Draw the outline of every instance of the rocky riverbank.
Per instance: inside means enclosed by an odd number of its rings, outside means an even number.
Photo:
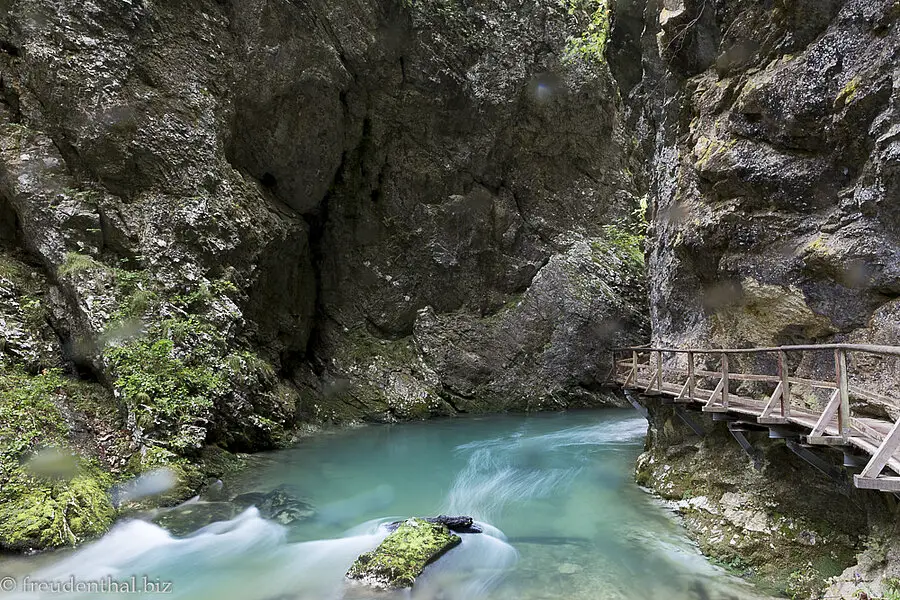
[[[638,459],[635,470],[636,481],[669,502],[706,555],[736,573],[793,598],[858,598],[863,591],[871,598],[887,596],[900,573],[896,559],[898,549],[897,528],[898,503],[890,494],[854,489],[849,478],[841,474],[842,453],[825,447],[814,451],[840,475],[835,479],[827,476],[793,453],[782,439],[770,439],[766,431],[744,433],[753,448],[753,456],[748,455],[728,431],[726,422],[714,421],[709,414],[689,412],[687,416],[705,431],[700,437],[675,412],[675,408],[648,397],[650,425],[646,452]]]

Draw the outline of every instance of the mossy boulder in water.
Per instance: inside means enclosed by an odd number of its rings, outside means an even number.
[[[424,519],[412,518],[399,525],[375,550],[360,555],[347,572],[347,578],[360,581],[376,588],[394,589],[411,587],[426,566],[454,547],[461,543],[461,538],[449,530],[447,526],[441,523],[433,523]]]
[[[76,403],[95,398],[87,393],[85,385],[48,368],[36,375],[17,368],[5,370],[0,359],[0,550],[21,551],[73,545],[101,534],[110,526],[116,514],[106,492],[113,479],[101,469],[96,461],[79,453],[69,442],[75,437],[70,431],[67,418],[58,406],[67,402]]]

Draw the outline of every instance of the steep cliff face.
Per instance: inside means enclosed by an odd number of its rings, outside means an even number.
[[[805,341],[875,338],[896,344],[896,329],[874,316],[891,310],[900,290],[897,214],[900,99],[897,66],[900,61],[900,10],[894,1],[708,3],[687,1],[648,4],[644,45],[647,76],[636,97],[650,100],[645,117],[657,128],[651,173],[653,246],[649,264],[655,337],[665,342],[769,345]]]
[[[25,423],[4,432],[1,480],[23,483],[32,477],[18,461],[46,443],[77,450],[95,491],[105,469],[124,475],[164,464],[178,468],[191,488],[202,479],[196,466],[210,443],[236,452],[272,447],[286,438],[298,421],[392,420],[464,412],[597,405],[613,399],[601,386],[608,364],[604,348],[642,339],[646,321],[640,206],[632,139],[625,128],[619,91],[602,56],[609,23],[604,4],[587,0],[565,3],[521,2],[279,1],[14,0],[0,3],[0,237],[4,270],[0,272],[3,364],[10,380],[0,406],[7,413],[20,404],[7,388],[58,389],[50,403],[65,414],[76,408],[66,385],[89,379],[109,409],[86,438],[115,430],[102,444],[77,445],[82,417],[55,422],[53,437]],[[91,516],[52,524],[72,537],[47,540],[0,531],[0,547],[64,544],[102,528],[110,513],[104,499]],[[24,501],[20,489],[4,485],[5,502]],[[51,486],[43,491],[61,497],[70,490]]]
[[[835,341],[900,344],[897,315],[900,256],[898,217],[900,182],[900,4],[892,0],[738,2],[691,0],[653,0],[642,4],[627,3],[629,18],[620,35],[641,51],[645,70],[628,97],[633,127],[643,132],[641,149],[649,158],[646,176],[652,213],[648,266],[654,339],[666,345],[732,347]],[[835,489],[821,477],[804,475],[804,502],[795,503],[798,462],[779,441],[753,440],[762,453],[762,470],[756,473],[728,434],[693,438],[670,412],[661,409],[653,418],[647,453],[639,466],[639,477],[652,488],[681,501],[687,522],[707,552],[732,560],[784,585],[796,585],[797,598],[819,593],[824,578],[851,564],[852,539],[833,533],[855,531],[870,536],[859,562],[836,579],[825,597],[850,597],[863,588],[869,595],[886,593],[897,575],[894,501]],[[849,367],[855,382],[895,395],[898,363],[853,356]],[[829,498],[830,523],[819,525],[821,546],[812,552],[798,532],[778,524],[785,514],[810,524],[820,498]],[[790,356],[792,373],[830,378],[835,374],[831,355]],[[898,405],[854,399],[854,410],[897,418]],[[806,403],[822,402],[812,390],[796,390]],[[629,23],[642,15],[645,28],[638,39]],[[789,557],[790,576],[781,570],[780,557]],[[760,545],[769,535],[775,548]]]

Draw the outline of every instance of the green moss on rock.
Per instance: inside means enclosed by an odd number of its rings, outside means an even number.
[[[106,493],[111,479],[97,468],[83,463],[79,469],[79,473],[69,480],[53,481],[30,477],[21,472],[15,473],[12,480],[6,482],[0,500],[0,547],[11,550],[22,550],[32,548],[49,548],[76,544],[104,533],[113,522],[115,512]]]
[[[55,547],[75,544],[103,533],[112,523],[115,512],[106,493],[112,479],[93,463],[68,448],[68,427],[58,404],[78,393],[78,384],[55,371],[49,370],[34,376],[14,370],[0,375],[0,548],[11,550]],[[38,473],[29,459],[32,453],[47,448],[55,448],[59,458],[69,457],[74,470],[70,473],[56,474]]]
[[[453,533],[444,525],[414,518],[401,524],[373,551],[362,554],[353,564],[347,574],[348,578],[361,581],[376,588],[394,589],[411,587],[427,565],[461,542],[461,538]]]

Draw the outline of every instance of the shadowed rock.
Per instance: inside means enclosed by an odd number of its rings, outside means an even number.
[[[473,518],[468,516],[461,516],[453,517],[442,515],[436,517],[422,518],[420,519],[435,524],[443,524],[450,530],[459,533],[482,533],[482,529],[474,524]],[[405,521],[397,521],[386,526],[389,531],[394,531]]]

